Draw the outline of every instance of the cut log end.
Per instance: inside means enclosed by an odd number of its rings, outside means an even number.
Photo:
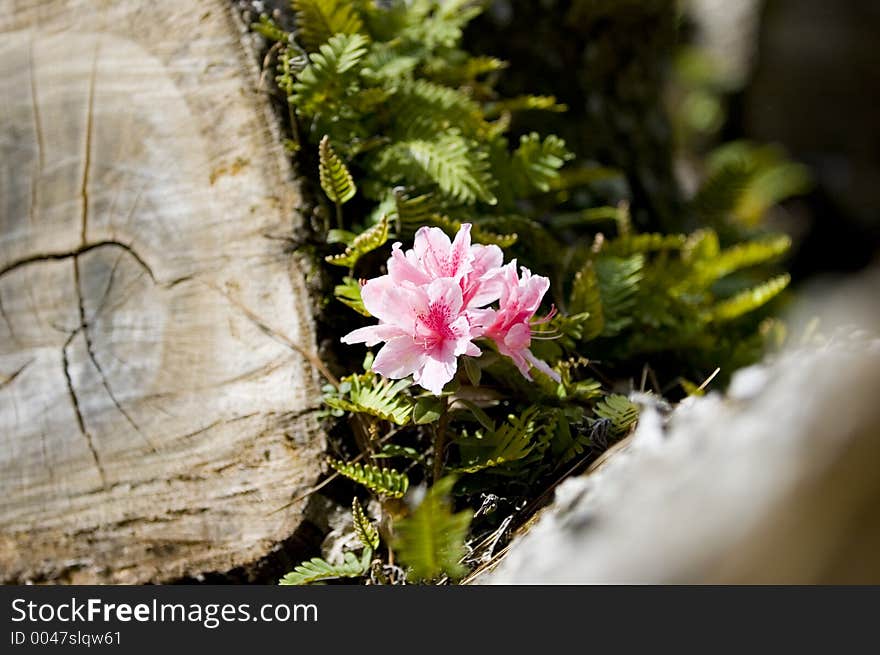
[[[277,511],[316,480],[323,441],[315,417],[319,379],[300,351],[313,349],[312,317],[301,271],[275,236],[296,230],[295,193],[278,140],[271,135],[268,108],[255,87],[257,77],[228,3],[217,0],[198,10],[169,0],[102,7],[74,0],[59,0],[16,9],[0,18],[0,224],[0,573],[1,581],[126,582],[160,581],[230,569],[259,558],[293,533],[302,521],[302,503]]]

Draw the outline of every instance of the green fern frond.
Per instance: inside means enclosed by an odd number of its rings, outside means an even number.
[[[597,403],[594,409],[594,414],[599,418],[607,419],[611,422],[610,431],[611,436],[615,441],[626,435],[638,419],[639,413],[638,406],[633,403],[625,396],[617,394],[607,396]]]
[[[352,198],[356,192],[356,186],[348,169],[333,149],[326,134],[321,140],[319,146],[319,176],[321,187],[332,202],[342,205]]]
[[[464,85],[474,85],[478,78],[489,73],[496,72],[507,68],[508,63],[495,57],[485,56],[470,56],[461,51],[460,57],[453,61],[448,57],[437,57],[427,63],[426,72],[433,80],[449,86],[458,87]]]
[[[348,463],[330,458],[329,465],[342,475],[364,486],[374,492],[392,498],[402,498],[408,489],[409,481],[406,474],[392,469],[382,468],[368,464]]]
[[[746,141],[735,141],[716,149],[709,157],[710,176],[704,186],[711,186],[713,180],[723,180],[739,174],[741,178],[738,185],[732,183],[731,201],[726,210],[731,217],[746,227],[753,227],[759,224],[765,214],[771,207],[788,198],[802,193],[808,190],[811,182],[808,170],[804,165],[790,162],[784,150],[777,146],[757,144]]]
[[[690,264],[697,264],[700,262],[710,262],[716,258],[720,252],[720,242],[717,233],[711,229],[701,229],[692,233],[687,237],[686,241],[681,250],[681,254],[682,260]]]
[[[324,398],[324,403],[335,409],[366,414],[403,426],[409,423],[413,402],[409,395],[401,393],[412,384],[406,379],[395,381],[380,377],[370,371],[360,375],[354,374],[343,378],[340,390],[347,389],[347,398],[342,395],[337,396],[329,395]]]
[[[472,240],[476,243],[497,245],[501,248],[507,248],[517,242],[519,236],[515,233],[509,234],[500,234],[486,229],[479,224],[472,224],[471,234]],[[430,223],[442,229],[452,236],[457,233],[461,225],[461,222],[450,218],[444,215],[436,215]]]
[[[354,310],[360,314],[368,317],[372,315],[365,308],[361,295],[361,287],[359,281],[351,277],[344,277],[343,283],[334,287],[334,297],[341,302]]]
[[[434,226],[442,229],[451,236],[455,235],[461,227],[461,222],[451,218],[442,213],[442,208],[436,197],[432,194],[426,194],[408,197],[401,187],[394,190],[395,213],[399,234],[407,237],[423,226]],[[497,245],[502,248],[506,248],[514,244],[517,240],[517,234],[500,234],[486,229],[477,223],[472,224],[471,237],[474,243]]]
[[[296,26],[295,37],[310,53],[318,50],[319,46],[327,41],[336,34],[357,34],[363,32],[363,24],[356,10],[354,3],[349,0],[292,0],[292,5],[296,15]]]
[[[603,332],[605,323],[600,288],[594,261],[588,258],[575,276],[570,297],[568,309],[574,315],[582,317],[578,325],[581,340],[588,341],[597,337]]]
[[[394,189],[395,214],[400,233],[408,235],[413,233],[421,226],[433,224],[435,218],[442,212],[436,197],[432,194],[425,194],[413,196],[408,196],[401,187]]]
[[[360,34],[336,34],[309,56],[309,64],[299,74],[293,86],[293,94],[290,99],[300,113],[306,116],[313,116],[320,113],[335,113],[339,111],[339,104],[352,90],[352,78],[367,51],[368,40]]]
[[[711,312],[711,319],[717,323],[733,320],[764,305],[784,290],[790,282],[789,274],[783,274],[755,287],[751,288],[717,304]]]
[[[375,161],[375,168],[393,184],[408,184],[417,185],[434,184],[445,194],[455,201],[470,204],[478,200],[491,204],[498,202],[491,191],[492,181],[485,153],[458,133],[440,134],[435,140],[417,139],[397,142],[382,150]]]
[[[601,297],[604,323],[602,335],[611,336],[619,333],[633,322],[633,309],[637,301],[637,294],[644,275],[645,258],[641,253],[627,257],[603,256],[597,257],[595,270]]]
[[[461,472],[472,473],[522,459],[530,453],[534,446],[533,436],[537,428],[537,416],[540,410],[536,407],[530,407],[519,416],[509,415],[506,422],[493,430],[487,427],[471,436],[466,434],[458,436],[455,440],[461,452],[462,463],[456,470]]]
[[[487,103],[485,114],[487,118],[494,118],[506,112],[513,112],[530,110],[547,111],[560,113],[567,111],[568,107],[564,104],[557,102],[555,96],[531,95],[524,95],[513,98]]]
[[[418,57],[402,54],[399,49],[388,43],[374,43],[369,53],[365,59],[361,71],[363,78],[371,84],[381,85],[391,90],[403,80],[411,79],[413,72],[420,62]]]
[[[362,256],[384,245],[387,241],[389,236],[389,221],[387,215],[383,215],[380,221],[357,236],[342,254],[325,256],[327,262],[334,265],[352,268]]]
[[[769,262],[783,255],[790,249],[791,239],[786,235],[775,235],[758,240],[737,244],[721,251],[710,259],[699,263],[697,269],[700,279],[707,285],[725,276],[748,267]]]
[[[718,168],[711,173],[702,184],[691,202],[692,209],[702,220],[713,224],[717,224],[733,211],[741,199],[754,175],[754,167],[741,160],[733,160]]]
[[[468,0],[449,0],[441,2],[419,0],[415,2],[401,3],[391,3],[394,10],[394,5],[405,5],[403,22],[407,25],[399,30],[396,36],[412,47],[418,48],[426,58],[435,52],[455,48],[462,38],[464,26],[483,11],[483,7]]]
[[[602,254],[626,257],[636,254],[679,249],[686,243],[686,236],[676,234],[643,233],[639,234],[630,234],[605,242],[602,250]]]
[[[541,437],[542,441],[549,444],[553,459],[557,466],[567,463],[575,457],[581,455],[592,445],[588,433],[572,429],[572,422],[564,409],[560,408],[556,408],[544,413],[544,422]]]
[[[372,556],[372,551],[367,547],[359,559],[353,552],[346,552],[342,564],[331,564],[322,558],[316,557],[302,563],[296,567],[279,580],[279,585],[285,586],[304,585],[325,580],[343,578],[358,578],[365,574],[369,569]]]
[[[287,32],[277,25],[271,17],[264,13],[259,16],[259,21],[251,24],[251,29],[273,42],[284,43],[288,43],[289,36]]]
[[[369,519],[366,515],[356,496],[352,502],[352,518],[355,531],[364,548],[375,551],[379,548],[380,538],[378,530]]]
[[[453,513],[448,498],[456,479],[450,476],[438,480],[428,491],[421,503],[410,516],[400,521],[396,527],[397,537],[393,545],[402,562],[409,566],[413,578],[417,580],[433,580],[444,574],[455,580],[465,573],[464,567],[459,563],[465,552],[464,543],[472,516],[469,510]]]
[[[392,136],[395,140],[426,139],[430,140],[449,129],[455,129],[465,136],[474,137],[484,132],[487,128],[477,103],[460,90],[420,79],[410,82],[403,82],[394,96],[391,109],[395,117]]]
[[[537,133],[533,132],[521,137],[519,146],[513,153],[513,164],[515,172],[536,189],[544,192],[549,191],[558,178],[559,172],[565,162],[573,158],[573,154],[566,149],[564,140],[553,135],[549,135],[542,141]]]

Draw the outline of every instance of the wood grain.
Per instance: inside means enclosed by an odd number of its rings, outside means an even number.
[[[183,3],[172,0],[119,2],[0,0],[0,575],[2,581],[124,582],[159,581],[236,567],[261,557],[294,531],[302,520],[302,503],[273,513],[315,481],[324,444],[314,417],[320,379],[289,341],[311,351],[315,339],[303,275],[283,240],[299,227],[296,191],[264,98],[256,91],[257,72],[236,17],[224,0]]]

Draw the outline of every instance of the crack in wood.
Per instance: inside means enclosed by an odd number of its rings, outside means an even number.
[[[5,309],[2,298],[2,289],[0,289],[0,316],[3,320],[7,327],[12,340],[18,344],[20,343],[14,330],[13,326]]]
[[[101,380],[102,385],[116,408],[155,454],[157,449],[150,439],[146,436],[119,402],[111,388],[103,369],[97,359],[90,333],[88,320],[86,319],[81,282],[79,259],[77,255],[73,258],[74,268],[74,276],[80,320],[80,327],[83,333],[87,353]]]
[[[80,330],[78,329],[72,332],[65,343],[62,348],[62,358],[63,372],[67,385],[68,392],[72,402],[79,429],[86,441],[93,460],[99,474],[103,489],[107,489],[107,480],[104,468],[99,455],[96,449],[91,435],[86,428],[72,380],[69,369],[69,360],[67,354],[67,349]]]
[[[86,119],[83,173],[80,191],[81,201],[81,244],[85,246],[87,242],[88,224],[88,209],[89,201],[88,190],[91,167],[91,152],[94,114],[94,96],[98,56],[100,45],[99,39],[95,46],[89,83],[89,90]]]
[[[49,253],[40,253],[20,259],[0,268],[0,278],[5,275],[25,266],[45,261],[59,261],[78,256],[103,247],[117,247],[122,249],[132,256],[135,260],[147,273],[153,282],[158,283],[151,268],[132,246],[117,240],[109,239],[82,245],[74,250]]]
[[[329,370],[319,357],[308,349],[300,345],[288,337],[281,331],[269,325],[243,304],[213,284],[204,281],[204,284],[222,296],[245,315],[251,322],[268,336],[277,342],[288,347],[304,358],[331,384],[335,387],[339,387],[339,381]]]
[[[37,89],[34,59],[33,39],[30,40],[29,47],[29,69],[31,98],[33,110],[34,126],[38,149],[38,169],[41,173],[44,168],[45,158],[45,144],[40,111],[37,99]]]
[[[35,134],[37,143],[37,158],[32,172],[30,202],[28,216],[30,225],[34,225],[36,221],[37,191],[38,183],[42,176],[45,158],[45,147],[40,110],[37,99],[36,80],[34,65],[33,38],[29,43],[29,63],[30,91]]]
[[[36,360],[31,359],[15,371],[0,382],[0,390],[8,386],[29,366]]]

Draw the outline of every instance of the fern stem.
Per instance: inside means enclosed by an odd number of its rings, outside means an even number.
[[[446,445],[446,431],[448,420],[448,398],[445,396],[441,396],[441,403],[440,414],[435,431],[434,447],[434,455],[432,484],[434,484],[441,478],[444,459],[444,453]]]
[[[339,202],[335,202],[335,211],[337,227],[339,229],[344,229],[343,224],[342,204]]]

